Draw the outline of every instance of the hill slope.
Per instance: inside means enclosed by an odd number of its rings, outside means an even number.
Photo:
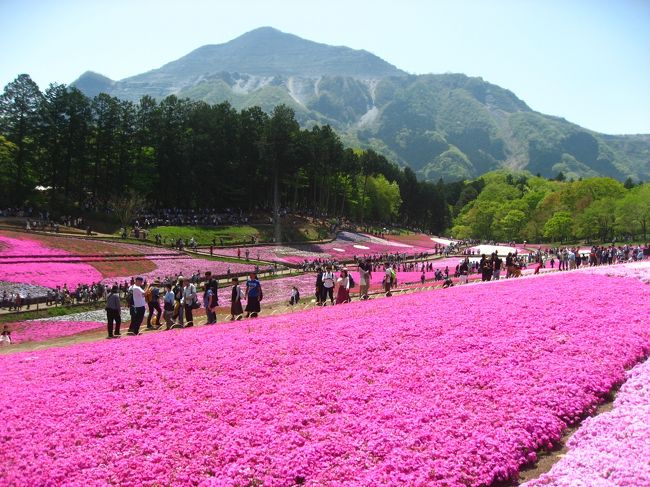
[[[650,179],[650,136],[611,136],[589,131],[563,119],[534,112],[511,92],[481,79],[458,74],[426,75],[409,75],[367,51],[324,45],[264,26],[224,44],[204,46],[155,70],[118,81],[90,72],[85,73],[73,84],[91,97],[102,91],[123,99],[137,101],[143,94],[161,98],[171,94],[212,103],[227,101],[239,110],[257,104],[267,111],[281,103],[291,106],[304,126],[327,123],[337,130],[348,145],[374,148],[402,164],[411,166],[422,178],[434,180],[442,176],[447,180],[474,177],[499,167],[528,170],[549,177],[562,171],[567,177],[608,176],[617,178]]]

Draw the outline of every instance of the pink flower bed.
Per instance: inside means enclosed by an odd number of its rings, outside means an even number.
[[[101,274],[93,267],[86,263],[50,262],[46,261],[26,264],[6,262],[0,263],[0,280],[5,281],[39,285],[49,287],[55,287],[59,285],[67,284],[69,288],[74,288],[80,283],[99,282],[102,278]],[[0,235],[0,241],[5,245],[0,251],[0,255],[6,256],[29,255],[36,256],[40,255],[59,256],[65,257],[68,253],[62,250],[48,247],[36,241],[10,238]]]
[[[582,272],[584,272],[615,277],[621,277],[637,279],[647,284],[650,284],[650,260],[646,260],[632,263],[607,266],[586,267]]]
[[[625,371],[650,351],[650,325],[644,318],[650,302],[650,288],[637,281],[578,273],[557,273],[549,276],[401,296],[225,325],[214,326],[0,357],[0,406],[5,420],[0,422],[3,456],[0,484],[9,485],[295,485],[484,485],[516,477],[520,465],[535,460],[535,451],[558,441],[567,424],[578,419],[625,377]]]
[[[528,487],[560,487],[574,485],[604,486],[610,485],[636,487],[650,485],[650,405],[650,360],[633,368],[628,374],[628,379],[616,396],[613,410],[587,420],[568,442],[569,451],[548,473],[543,474],[539,479],[523,484]]]
[[[441,248],[443,249],[447,246],[456,241],[442,237],[434,237],[424,234],[412,234],[410,235],[386,235],[387,240],[430,249]]]
[[[249,264],[225,262],[199,258],[187,257],[185,253],[185,257],[173,258],[164,258],[148,257],[157,267],[155,270],[147,273],[139,274],[149,281],[174,275],[181,274],[187,277],[198,271],[203,275],[206,271],[210,271],[216,275],[226,274],[229,268],[232,273],[247,272],[254,270],[254,264]],[[112,277],[103,279],[104,284],[112,284],[115,282],[129,281],[134,276]]]
[[[106,326],[106,323],[94,322],[46,321],[37,321],[33,320],[8,324],[11,334],[12,343],[36,342],[49,340],[77,334],[83,332],[98,329]]]
[[[301,264],[306,260],[311,261],[318,259],[333,259],[341,261],[349,261],[355,257],[360,257],[387,253],[392,254],[398,253],[411,255],[426,252],[431,253],[431,248],[398,243],[363,234],[359,234],[348,232],[341,232],[335,241],[324,244],[311,244],[290,246],[270,246],[248,247],[250,259],[259,259],[267,261],[275,261],[293,264]],[[237,247],[227,249],[216,249],[215,254],[231,257],[237,257]],[[245,246],[241,250],[241,258],[245,257]]]

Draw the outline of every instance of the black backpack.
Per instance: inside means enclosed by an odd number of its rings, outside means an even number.
[[[351,274],[350,273],[348,277],[349,279],[349,288],[354,288],[355,286],[355,282]]]

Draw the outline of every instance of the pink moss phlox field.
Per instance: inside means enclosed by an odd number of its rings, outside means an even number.
[[[644,260],[631,263],[607,266],[598,266],[586,268],[584,272],[609,276],[614,277],[620,277],[637,279],[647,284],[650,284],[650,260]]]
[[[98,329],[106,326],[105,323],[95,322],[63,321],[34,321],[29,321],[10,323],[8,325],[11,332],[12,343],[37,342],[73,335],[83,332]]]
[[[331,242],[320,244],[303,244],[291,246],[271,246],[241,247],[240,254],[243,259],[247,248],[249,252],[249,258],[262,260],[283,262],[291,264],[301,264],[306,260],[310,261],[316,259],[332,259],[342,261],[349,261],[355,257],[360,257],[387,253],[392,254],[398,253],[412,255],[426,252],[431,254],[431,247],[414,246],[391,241],[368,235],[349,232],[340,232],[337,238]],[[236,247],[226,249],[214,249],[215,254],[231,257],[238,256],[238,251]]]
[[[550,471],[536,480],[523,484],[529,487],[561,487],[570,485],[601,486],[611,485],[635,487],[650,485],[650,359],[629,371],[627,379],[616,396],[613,410],[587,420],[568,442],[569,451]]]
[[[229,268],[232,273],[248,272],[254,270],[254,265],[250,264],[226,262],[192,257],[188,257],[186,254],[180,254],[184,257],[174,258],[156,258],[156,256],[150,256],[146,258],[151,261],[156,265],[156,269],[150,272],[138,274],[149,281],[155,280],[159,278],[181,274],[188,276],[198,271],[202,274],[206,271],[210,271],[216,275],[225,275]],[[111,284],[128,280],[135,276],[123,276],[121,277],[111,277],[103,279],[103,284]]]
[[[99,282],[102,278],[101,274],[93,267],[86,263],[76,263],[49,262],[45,261],[27,264],[15,264],[4,262],[0,265],[0,280],[5,281],[39,285],[50,287],[66,284],[72,289],[80,283]],[[65,256],[69,254],[61,249],[51,248],[33,240],[15,239],[0,235],[0,241],[5,245],[1,250],[2,256],[23,255],[38,255]]]
[[[577,421],[625,378],[625,370],[650,352],[650,324],[645,318],[650,300],[650,287],[638,281],[572,272],[406,295],[236,323],[146,335],[139,337],[1,356],[0,408],[4,419],[0,424],[3,455],[0,484],[13,485],[262,485],[287,486],[303,481],[307,485],[355,486],[380,485],[481,485],[516,477],[520,465],[534,460],[539,447],[549,447],[560,438],[568,422]]]

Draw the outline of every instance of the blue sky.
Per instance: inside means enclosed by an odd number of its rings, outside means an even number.
[[[314,41],[368,50],[406,71],[417,74],[455,72],[478,76],[512,91],[535,110],[562,117],[590,129],[607,133],[650,133],[650,0],[474,0],[441,1],[431,0],[371,1],[249,0],[223,1],[121,0],[0,0],[2,60],[0,67],[0,86],[4,86],[21,73],[28,73],[43,89],[51,82],[70,83],[86,70],[97,71],[115,80],[153,69],[177,58],[202,45],[223,43],[259,26],[270,26]]]

